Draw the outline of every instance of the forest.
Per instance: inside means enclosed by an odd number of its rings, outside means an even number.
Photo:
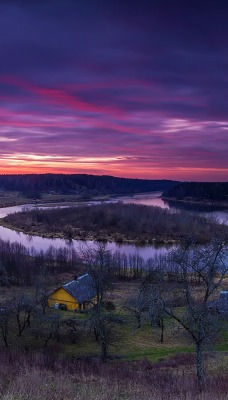
[[[34,198],[38,198],[42,192],[55,192],[63,194],[92,193],[90,194],[125,194],[145,192],[156,191],[163,191],[168,189],[177,183],[176,181],[166,180],[151,180],[139,179],[121,178],[110,176],[101,176],[82,174],[26,174],[22,175],[0,175],[0,191],[19,191],[24,196]]]
[[[228,182],[184,182],[176,185],[163,192],[163,197],[172,198],[179,200],[206,201],[218,203],[219,202],[228,202]]]
[[[195,237],[196,241],[201,242],[208,241],[213,231],[217,230],[221,234],[227,230],[227,227],[215,224],[216,221],[209,220],[196,214],[191,214],[183,212],[175,213],[167,209],[142,205],[130,204],[124,204],[119,202],[94,205],[87,205],[78,207],[60,208],[55,208],[44,210],[39,209],[27,210],[8,215],[1,222],[6,226],[29,234],[50,237],[63,237],[67,239],[96,240],[123,242],[130,241],[138,243],[146,243],[174,241],[179,241],[185,237],[191,235]]]

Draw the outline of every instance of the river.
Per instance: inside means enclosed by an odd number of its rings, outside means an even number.
[[[205,215],[208,217],[216,218],[219,222],[228,223],[228,210],[219,210],[215,208],[207,208],[199,209],[198,206],[189,204],[185,205],[183,203],[164,201],[161,197],[161,192],[152,192],[154,193],[142,194],[138,194],[133,196],[115,197],[107,201],[110,202],[116,202],[121,201],[124,203],[129,203],[142,204],[170,209],[177,213],[184,208],[191,212],[197,212]],[[56,248],[65,247],[73,247],[77,250],[85,246],[94,246],[94,242],[90,241],[84,241],[76,240],[68,241],[63,239],[53,238],[53,239],[36,236],[32,236],[0,226],[0,239],[7,241],[20,243],[29,249],[33,248],[37,251],[41,250],[46,251],[51,246]],[[108,243],[106,248],[112,251],[119,251],[128,255],[131,254],[136,254],[143,257],[146,260],[151,257],[159,256],[159,255],[167,253],[174,246],[166,245],[140,245],[126,244]],[[27,205],[3,208],[0,209],[0,219],[11,213],[22,211],[24,208],[31,209],[35,207],[44,208],[47,206],[27,204]],[[100,202],[90,202],[88,204],[97,204]]]

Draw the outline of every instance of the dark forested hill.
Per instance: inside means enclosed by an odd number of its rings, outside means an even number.
[[[184,182],[170,188],[163,193],[164,197],[174,198],[178,200],[189,200],[191,199],[197,201],[201,201],[205,200],[215,202],[220,201],[224,202],[228,202],[228,182]]]
[[[60,174],[29,174],[25,175],[0,175],[0,190],[27,192],[33,192],[56,191],[66,194],[70,193],[91,192],[96,193],[123,194],[154,191],[163,191],[167,190],[178,183],[177,181],[163,180],[149,180],[137,179],[119,178],[111,176],[101,176],[81,174],[74,174],[70,175]]]

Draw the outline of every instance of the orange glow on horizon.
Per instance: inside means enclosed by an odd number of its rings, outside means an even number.
[[[103,175],[109,175],[119,177],[147,179],[165,179],[185,181],[227,181],[228,169],[206,168],[208,169],[198,168],[147,168],[140,165],[128,166],[123,164],[117,165],[105,162],[101,163],[92,162],[88,163],[84,162],[80,162],[73,164],[74,165],[62,162],[58,163],[53,162],[41,163],[34,160],[25,162],[20,165],[16,165],[13,163],[10,165],[0,165],[0,174],[8,175],[15,174],[44,174],[48,173],[59,174],[80,174]]]

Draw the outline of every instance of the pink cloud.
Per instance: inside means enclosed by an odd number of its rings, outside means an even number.
[[[155,84],[153,89],[147,87],[145,82],[136,82],[135,87],[141,94],[127,94],[128,82],[108,83],[91,83],[91,90],[110,89],[127,90],[117,94],[120,101],[119,107],[115,105],[116,100],[106,105],[97,104],[95,96],[85,100],[90,88],[90,83],[84,83],[58,89],[49,88],[12,77],[8,77],[1,80],[12,89],[19,89],[18,93],[11,95],[11,101],[0,108],[0,133],[2,137],[0,153],[0,173],[25,172],[81,172],[156,179],[161,178],[199,180],[224,180],[227,173],[227,137],[228,121],[214,121],[201,118],[173,117],[165,110],[156,109],[156,95],[159,101],[164,100],[164,90]],[[166,95],[168,100],[186,101],[186,104],[196,101],[201,101],[200,97],[173,96]],[[152,106],[143,111],[143,105]],[[129,104],[135,104],[131,110]],[[132,90],[133,82],[129,81]],[[32,97],[32,105],[28,104]],[[49,154],[51,158],[44,158]],[[149,97],[152,92],[154,97]],[[105,98],[101,96],[103,103]],[[78,94],[74,94],[75,89]]]

